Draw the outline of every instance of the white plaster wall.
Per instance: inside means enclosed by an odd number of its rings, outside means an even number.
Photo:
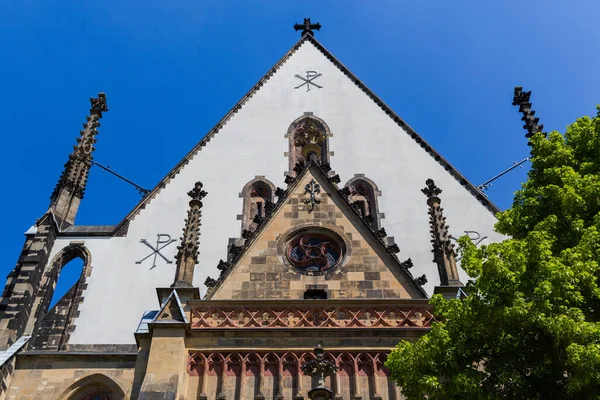
[[[496,218],[485,208],[367,96],[309,42],[305,42],[223,128],[131,222],[127,237],[105,239],[91,238],[70,239],[84,242],[92,254],[93,269],[70,343],[134,343],[133,333],[144,310],[158,308],[155,287],[171,285],[176,264],[167,264],[159,256],[156,268],[150,269],[152,263],[150,259],[141,264],[134,263],[151,251],[139,241],[145,239],[155,244],[157,234],[168,234],[175,239],[179,238],[187,210],[187,193],[199,179],[208,193],[204,201],[200,242],[200,262],[196,269],[194,282],[204,292],[203,282],[207,276],[218,277],[216,266],[221,258],[225,259],[228,239],[240,236],[240,222],[235,217],[241,213],[242,203],[238,195],[245,184],[257,175],[262,175],[283,188],[284,173],[288,168],[288,159],[283,155],[288,149],[288,141],[284,136],[291,122],[309,110],[328,124],[333,134],[330,140],[331,166],[340,176],[343,184],[357,174],[364,174],[377,184],[382,193],[379,199],[379,211],[386,214],[381,224],[401,248],[400,259],[412,258],[415,266],[412,270],[414,276],[426,274],[429,280],[426,289],[430,293],[439,280],[432,258],[426,200],[421,191],[427,178],[433,178],[443,191],[441,197],[452,235],[459,236],[469,229],[488,237],[487,242],[501,239],[491,230]],[[302,75],[309,69],[323,74],[316,81],[324,88],[294,89],[300,82],[294,75]],[[177,241],[161,251],[171,260],[175,258]],[[53,253],[57,252],[71,241],[58,240]],[[199,141],[205,132],[197,132]],[[461,277],[464,283],[467,277],[462,271]]]

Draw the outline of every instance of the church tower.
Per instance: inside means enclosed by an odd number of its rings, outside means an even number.
[[[100,118],[108,110],[104,93],[92,99],[92,109],[52,197],[49,209],[27,234],[24,249],[8,280],[1,302],[0,332],[2,340],[0,399],[114,400],[119,399],[281,400],[333,399],[338,400],[400,400],[402,396],[385,367],[386,356],[401,339],[414,340],[429,330],[435,318],[428,298],[434,293],[460,298],[466,278],[453,242],[466,233],[478,244],[501,239],[492,230],[498,209],[314,37],[322,25],[307,20],[294,26],[301,38],[207,134],[198,133],[200,141],[117,225],[80,226],[74,220],[85,190]],[[48,307],[61,267],[74,258],[84,259],[81,278],[53,308]]]
[[[0,303],[0,349],[5,349],[23,335],[30,335],[47,312],[61,268],[72,259],[77,251],[71,251],[72,255],[66,254],[60,265],[56,265],[48,270],[47,265],[57,235],[66,228],[73,225],[80,202],[84,196],[89,170],[92,165],[92,156],[102,113],[108,111],[105,94],[101,93],[95,98],[90,98],[91,105],[90,114],[71,153],[51,198],[49,209],[36,222],[35,226],[26,232],[26,241],[16,266],[9,275]]]

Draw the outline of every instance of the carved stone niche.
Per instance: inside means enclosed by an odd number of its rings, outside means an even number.
[[[331,135],[328,127],[325,122],[311,113],[307,112],[301,117],[297,119],[290,125],[286,136],[289,140],[289,159],[290,163],[289,171],[293,171],[294,167],[297,163],[307,163],[311,160],[320,165],[329,164],[329,157],[330,155],[328,143],[328,139]]]
[[[258,176],[245,185],[240,195],[243,199],[243,208],[241,217],[242,223],[242,232],[246,230],[251,232],[256,230],[258,226],[254,219],[264,220],[273,207],[274,200],[275,186],[269,181],[262,176]]]

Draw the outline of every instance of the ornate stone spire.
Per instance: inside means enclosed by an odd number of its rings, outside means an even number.
[[[201,189],[203,186],[201,182],[196,182],[195,186],[188,194],[191,198],[189,204],[189,208],[183,231],[183,235],[181,244],[178,248],[178,252],[176,256],[177,264],[175,279],[171,287],[175,288],[182,287],[192,287],[194,270],[195,266],[198,262],[199,244],[199,228],[201,224],[200,220],[201,216],[202,200],[208,193]]]
[[[99,121],[102,117],[102,112],[108,111],[105,93],[99,93],[97,98],[90,98],[91,105],[90,114],[87,118],[87,122],[83,124],[84,129],[80,131],[80,136],[78,139],[73,151],[70,155],[62,174],[51,197],[51,207],[57,220],[61,226],[65,223],[68,225],[72,225],[77,212],[80,200],[83,199],[88,176],[92,163],[92,155],[96,141],[97,129],[100,125]]]
[[[522,87],[515,87],[514,91],[514,95],[512,105],[515,106],[519,106],[519,110],[523,115],[522,120],[526,124],[522,127],[527,131],[526,137],[529,139],[536,133],[540,132],[543,133],[543,124],[539,124],[539,117],[535,117],[535,111],[531,110],[532,105],[530,102],[531,91],[523,92]]]
[[[432,240],[434,259],[433,261],[437,264],[441,282],[441,286],[463,286],[459,279],[455,256],[454,247],[450,240],[446,219],[443,215],[443,210],[440,206],[441,201],[438,196],[442,191],[431,178],[426,181],[426,186],[422,191],[427,197],[427,203],[429,207],[430,224]]]

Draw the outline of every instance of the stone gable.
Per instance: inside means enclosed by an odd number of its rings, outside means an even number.
[[[328,299],[424,298],[409,277],[399,266],[397,261],[372,234],[356,214],[336,192],[337,188],[315,166],[311,166],[307,172],[299,177],[300,181],[293,186],[284,203],[266,223],[250,246],[233,266],[225,280],[206,296],[211,300],[240,299],[303,299],[307,290],[325,290]],[[287,245],[294,233],[303,229],[310,229],[317,232],[321,229],[329,230],[344,241],[345,253],[342,261],[329,271],[322,274],[311,274],[294,267],[287,258]],[[311,197],[305,191],[305,186],[313,180],[320,185],[320,193],[315,196],[320,202],[312,207],[305,202]]]

